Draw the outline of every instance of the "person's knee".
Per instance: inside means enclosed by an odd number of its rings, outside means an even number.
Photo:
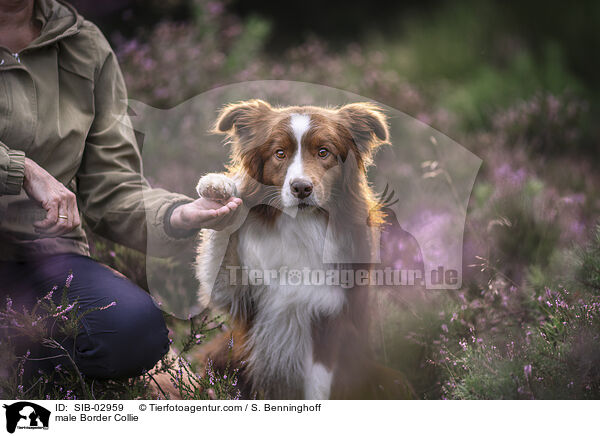
[[[105,327],[83,333],[81,340],[78,336],[75,350],[78,364],[83,373],[91,377],[104,378],[116,378],[137,376],[150,369],[168,352],[169,344],[168,331],[161,311],[156,307],[148,294],[139,294],[134,298],[124,298],[118,299],[113,307],[104,310],[108,313],[95,315],[104,318],[101,322]]]

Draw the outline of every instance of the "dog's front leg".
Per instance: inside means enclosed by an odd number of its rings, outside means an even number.
[[[311,358],[307,364],[305,376],[304,391],[304,399],[309,400],[325,400],[330,399],[334,373],[332,368],[328,368],[324,363],[315,361]]]
[[[244,283],[241,266],[237,252],[238,235],[237,230],[243,225],[248,213],[248,208],[242,205],[235,213],[235,218],[228,227],[218,231],[210,229],[202,230],[196,261],[196,275],[200,283],[199,299],[202,306],[206,307],[210,303],[215,307],[230,313],[235,316],[247,312],[246,293],[247,284]],[[198,183],[197,188],[198,193],[201,197],[222,203],[237,193],[237,188],[233,179],[223,174],[210,173],[202,177]]]

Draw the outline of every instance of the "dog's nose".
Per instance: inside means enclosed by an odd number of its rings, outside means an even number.
[[[313,190],[313,186],[311,182],[305,179],[295,179],[290,182],[292,194],[299,199],[303,199],[311,195]]]

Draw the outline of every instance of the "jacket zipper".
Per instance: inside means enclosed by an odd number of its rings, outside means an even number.
[[[21,63],[20,57],[19,53],[12,53],[12,55],[18,63]]]

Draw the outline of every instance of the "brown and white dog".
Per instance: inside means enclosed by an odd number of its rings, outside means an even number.
[[[232,272],[238,267],[261,271],[305,271],[356,268],[366,270],[377,241],[373,234],[384,219],[367,181],[366,173],[374,148],[389,140],[386,119],[379,107],[369,103],[349,104],[339,108],[326,108],[309,106],[276,108],[261,100],[253,100],[226,106],[215,124],[215,132],[227,135],[232,144],[231,163],[226,174],[209,174],[201,178],[197,187],[199,195],[215,199],[226,199],[236,194],[244,200],[245,211],[240,213],[236,224],[222,231],[204,230],[198,250],[196,273],[200,283],[200,300],[230,314],[233,329],[208,345],[207,354],[215,368],[225,368],[229,363],[240,365],[246,396],[255,393],[269,399],[405,398],[410,395],[399,374],[373,363],[368,340],[368,286],[355,286],[350,289],[327,283],[283,283],[278,279],[266,284],[241,283],[239,276],[234,281]]]

